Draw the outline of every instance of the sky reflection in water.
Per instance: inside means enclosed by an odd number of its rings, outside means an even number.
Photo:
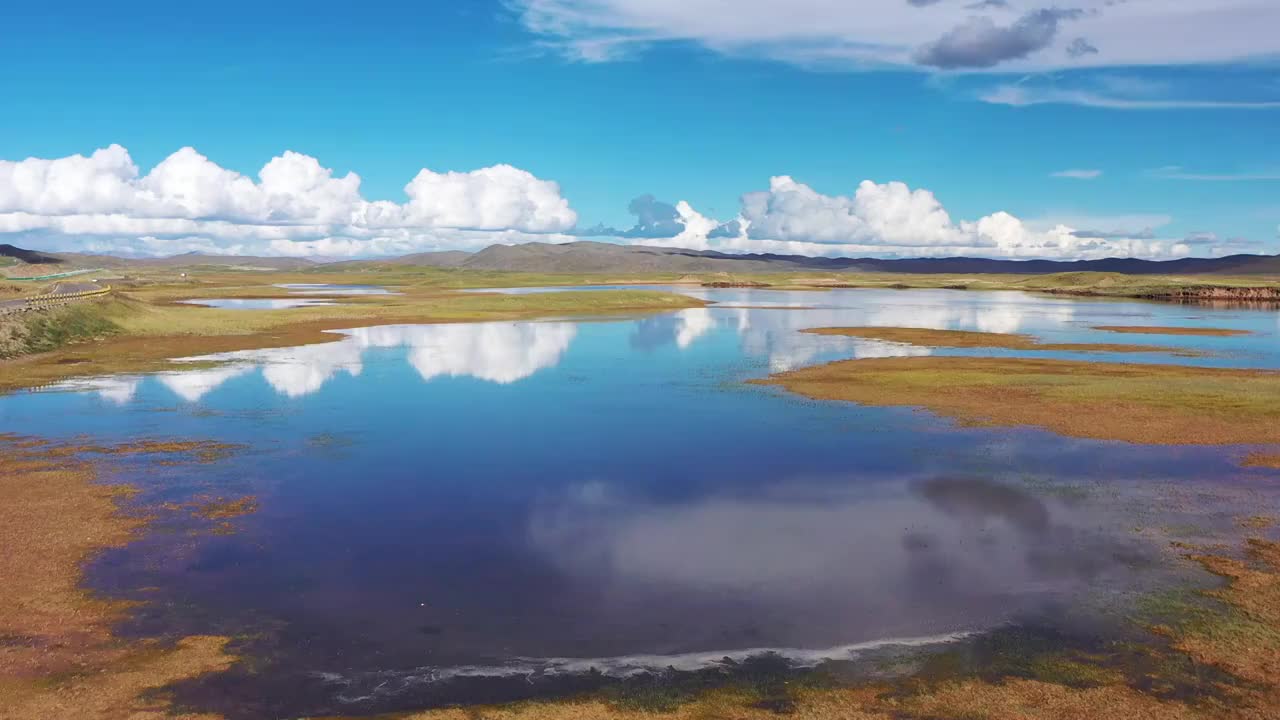
[[[1052,342],[1116,341],[1089,324],[1196,324],[1257,330],[1235,339],[1126,336],[1123,341],[1210,349],[1219,354],[1191,362],[1280,368],[1275,313],[1032,297],[1020,293],[692,291],[728,306],[788,305],[813,309],[704,308],[626,320],[513,322],[357,328],[332,344],[226,353],[221,367],[76,381],[55,392],[0,397],[4,426],[40,435],[179,436],[247,442],[255,451],[184,475],[144,479],[153,498],[209,491],[256,494],[262,507],[233,534],[175,548],[170,537],[149,537],[106,557],[92,570],[93,585],[123,595],[154,585],[167,600],[137,615],[131,626],[136,633],[260,631],[255,649],[277,669],[217,691],[231,698],[308,686],[309,711],[346,707],[368,710],[412,705],[450,673],[559,672],[590,665],[626,671],[649,663],[702,662],[749,648],[784,648],[795,658],[848,654],[850,644],[980,629],[1101,594],[1140,589],[1169,578],[1162,538],[1135,534],[1132,528],[1190,522],[1153,509],[1152,494],[1195,491],[1208,477],[1227,499],[1189,511],[1201,526],[1230,527],[1235,511],[1277,505],[1253,472],[1235,468],[1236,449],[1158,448],[1061,438],[1034,430],[972,430],[905,409],[813,402],[739,381],[831,358],[929,354],[926,348],[799,333],[798,328],[832,325],[912,326],[1036,334]],[[1190,362],[1154,353],[1113,358],[1120,361]]]
[[[380,286],[368,285],[335,284],[319,283],[290,283],[277,285],[277,287],[289,290],[292,294],[303,295],[315,294],[332,295],[377,295],[398,294]]]
[[[331,305],[336,304],[329,301],[314,299],[251,299],[229,298],[212,298],[210,299],[194,299],[177,301],[181,303],[221,309],[248,310],[272,310]]]

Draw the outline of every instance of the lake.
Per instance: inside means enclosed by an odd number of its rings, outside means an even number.
[[[829,360],[932,354],[1028,355],[1024,350],[941,350],[798,332],[810,327],[867,325],[1030,333],[1051,342],[1147,342],[1154,352],[1118,355],[1036,352],[1036,356],[1280,369],[1277,311],[1043,297],[1016,293],[897,290],[776,291],[675,288],[719,305],[641,317],[353,328],[329,344],[239,352],[156,374],[91,378],[0,398],[0,425],[26,435],[123,441],[145,436],[241,442],[247,450],[216,463],[107,478],[141,485],[140,503],[178,502],[203,493],[256,496],[259,511],[235,521],[236,533],[192,536],[168,524],[93,562],[88,584],[111,596],[146,600],[123,629],[133,635],[229,634],[249,637],[239,649],[253,665],[184,685],[180,699],[236,717],[356,714],[566,692],[644,670],[690,670],[770,652],[797,667],[869,657],[886,648],[944,643],[1011,622],[1098,629],[1142,592],[1208,577],[1174,560],[1169,538],[1236,538],[1235,517],[1280,509],[1276,470],[1240,468],[1241,447],[1150,447],[1070,438],[1030,428],[970,429],[913,409],[811,401],[745,380]],[[1089,329],[1093,325],[1199,326],[1253,331],[1236,337],[1119,336]],[[1154,346],[1206,350],[1204,357],[1173,357]]]
[[[301,295],[381,295],[396,294],[380,286],[352,284],[306,283],[288,283],[275,286],[287,290],[292,294]]]
[[[337,303],[316,299],[281,299],[229,298],[211,298],[207,299],[200,299],[180,300],[179,303],[196,305],[220,309],[247,310],[273,310],[320,306],[332,305]]]

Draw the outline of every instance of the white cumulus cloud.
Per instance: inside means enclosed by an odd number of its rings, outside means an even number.
[[[504,163],[468,172],[421,171],[405,186],[405,202],[365,199],[358,174],[337,175],[314,158],[288,151],[268,162],[254,178],[220,166],[193,149],[183,147],[143,174],[123,147],[113,145],[85,156],[0,162],[0,240],[41,249],[143,255],[206,254],[317,257],[378,257],[447,249],[476,250],[495,244],[572,241],[584,233],[575,230],[578,217],[556,183]],[[1190,243],[1157,238],[1151,222],[1137,228],[1066,220],[1030,223],[1003,211],[970,221],[954,219],[932,191],[903,183],[863,181],[849,194],[824,194],[788,175],[772,177],[766,190],[744,193],[738,214],[727,223],[698,211],[688,200],[671,205],[651,199],[640,205],[639,230],[619,231],[601,227],[601,234],[640,244],[707,250],[834,256],[934,256],[957,255],[1036,258],[1169,257],[1190,253]],[[1064,177],[1095,177],[1093,170],[1071,170],[1055,174]]]
[[[788,176],[771,177],[769,191],[747,193],[742,199],[742,218],[749,223],[749,235],[757,238],[818,243],[856,244],[860,243],[902,246],[953,244],[957,232],[946,211],[929,190],[913,189],[900,182],[880,184],[864,180],[852,196],[832,196],[822,194]]]
[[[988,257],[1088,259],[1114,256],[1164,258],[1186,255],[1191,249],[1180,241],[1159,239],[1148,231],[1138,232],[1083,230],[1065,222],[1032,225],[1003,210],[972,221],[954,221],[939,200],[927,189],[913,189],[901,182],[878,183],[862,181],[852,195],[825,195],[787,175],[771,178],[769,190],[743,194],[739,216],[727,225],[707,218],[682,201],[680,218],[685,230],[669,240],[649,240],[645,243],[734,252],[759,252],[831,256],[981,256]],[[737,225],[736,234],[724,230]]]
[[[112,145],[89,154],[50,159],[0,160],[0,234],[25,234],[46,240],[41,244],[69,250],[128,251],[155,254],[196,251],[216,253],[375,255],[458,247],[474,247],[532,235],[554,234],[572,229],[578,219],[555,183],[509,165],[497,165],[468,172],[421,171],[405,187],[407,202],[367,201],[360,192],[361,178],[354,172],[338,177],[315,158],[290,151],[268,161],[255,179],[220,166],[191,147],[179,149],[143,175],[124,147]]]

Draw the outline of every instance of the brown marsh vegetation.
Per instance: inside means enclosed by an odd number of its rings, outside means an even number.
[[[95,483],[99,464],[113,456],[158,455],[174,461],[201,462],[227,450],[227,446],[196,442],[141,442],[118,446],[84,446],[57,444],[8,435],[0,437],[0,485],[6,502],[0,504],[0,587],[0,715],[8,720],[45,720],[74,717],[95,720],[166,718],[171,717],[208,718],[174,713],[162,688],[179,680],[228,668],[235,659],[226,651],[227,637],[189,636],[170,643],[122,640],[111,631],[130,604],[99,598],[81,586],[82,566],[101,551],[124,545],[137,536],[148,520],[122,511],[120,503],[133,495],[130,487]]]
[[[1242,464],[1246,467],[1256,467],[1275,468],[1280,469],[1280,453],[1268,453],[1256,452],[1248,455]]]
[[[1251,332],[1244,330],[1202,327],[1145,326],[1094,326],[1092,329],[1121,334],[1145,334],[1213,337],[1226,337],[1247,335]]]
[[[806,331],[815,334],[854,337],[930,347],[963,348],[993,348],[1019,350],[1073,352],[1148,353],[1162,352],[1186,356],[1199,356],[1198,352],[1181,348],[1128,344],[1096,343],[1045,343],[1031,335],[1021,334],[897,327],[836,327],[811,329]]]
[[[840,361],[791,371],[755,382],[780,386],[813,399],[850,401],[866,405],[920,407],[970,426],[1035,426],[1067,436],[1163,445],[1280,444],[1280,372],[1273,371],[1127,363],[1088,362],[1035,358],[913,357]]]

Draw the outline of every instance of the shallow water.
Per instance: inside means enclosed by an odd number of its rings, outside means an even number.
[[[249,310],[273,310],[332,305],[337,303],[315,299],[253,299],[231,298],[213,298],[209,299],[194,299],[178,301],[182,303],[222,309]]]
[[[290,290],[292,294],[303,295],[313,294],[334,295],[379,295],[396,294],[382,286],[315,283],[295,283],[293,284],[280,284],[275,286],[280,288]]]
[[[528,678],[575,677],[591,668],[618,675],[667,666],[690,669],[768,649],[803,665],[859,656],[885,641],[934,642],[1013,621],[1072,622],[1122,606],[1138,592],[1184,580],[1191,571],[1169,560],[1168,540],[1232,536],[1235,517],[1280,509],[1274,471],[1237,467],[1245,448],[1169,448],[1064,438],[1033,429],[964,429],[922,412],[802,400],[777,389],[742,384],[772,372],[840,358],[930,354],[931,349],[797,332],[806,326],[875,325],[1030,333],[1052,342],[1124,342],[1200,349],[1212,356],[1034,354],[1038,356],[1279,368],[1278,313],[980,292],[847,290],[820,292],[680,289],[721,305],[638,318],[373,327],[344,331],[334,344],[228,353],[225,366],[75,381],[52,391],[0,396],[0,426],[35,435],[116,439],[162,436],[245,442],[250,451],[217,464],[141,476],[144,502],[159,502],[201,493],[258,496],[260,511],[236,521],[237,534],[176,542],[174,532],[157,532],[94,563],[89,582],[109,594],[150,599],[125,628],[135,634],[251,633],[255,673],[234,672],[184,689],[187,701],[246,717],[268,696],[277,715],[369,712],[527,695]],[[1090,324],[1236,327],[1256,334],[1234,337],[1119,336],[1088,329]],[[1027,355],[1025,351],[957,351],[953,354]]]

